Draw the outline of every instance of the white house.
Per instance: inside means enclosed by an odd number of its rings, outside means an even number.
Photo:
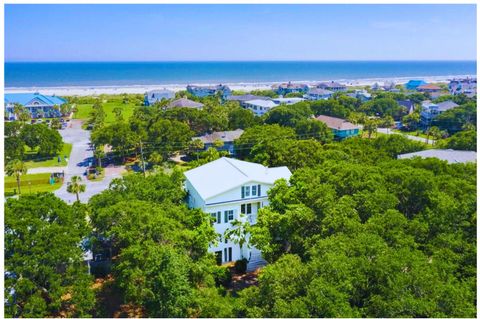
[[[275,107],[279,105],[277,104],[271,100],[267,100],[255,99],[256,100],[245,101],[244,104],[244,108],[252,110],[255,114],[255,115],[260,116],[264,114],[274,107]]]
[[[260,250],[244,245],[241,250],[239,245],[224,238],[225,230],[233,228],[231,222],[235,220],[248,221],[251,225],[256,223],[258,210],[269,204],[267,193],[276,180],[283,178],[289,180],[291,173],[287,167],[269,168],[259,164],[223,157],[222,158],[185,172],[186,179],[185,184],[188,195],[188,204],[190,208],[200,208],[213,218],[213,225],[220,239],[216,246],[211,245],[208,251],[215,252],[219,264],[246,258],[250,264],[262,260]]]
[[[304,98],[294,97],[287,98],[283,97],[278,97],[280,98],[273,98],[272,100],[275,104],[280,105],[292,105],[301,102],[306,100]]]
[[[144,105],[148,106],[158,102],[160,102],[165,99],[168,100],[175,98],[175,92],[168,90],[164,89],[162,90],[152,90],[145,93],[144,100]]]

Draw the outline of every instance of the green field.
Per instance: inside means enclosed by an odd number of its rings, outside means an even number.
[[[69,159],[72,148],[72,144],[64,143],[62,151],[59,155],[61,158],[61,162],[58,162],[57,156],[49,158],[39,158],[35,159],[36,151],[33,151],[27,147],[25,154],[27,159],[25,162],[28,168],[45,167],[60,167],[67,166],[67,163],[64,158],[65,154]]]
[[[43,173],[39,174],[28,174],[21,177],[21,190],[22,194],[26,194],[42,192],[50,192],[56,190],[60,188],[62,184],[61,182],[56,183],[52,185],[49,184],[49,180],[51,175],[50,173]],[[4,190],[5,196],[9,196],[14,195],[18,193],[17,184],[15,176],[5,176],[4,185]]]
[[[124,119],[127,120],[132,116],[136,105],[132,103],[123,104],[122,100],[123,96],[108,96],[102,101],[107,101],[102,104],[103,108],[106,114],[106,122],[107,124],[115,122],[115,115],[113,112],[114,108],[119,107],[122,109],[122,114]],[[73,118],[76,119],[87,120],[89,117],[93,109],[93,103],[89,103],[87,104],[77,104],[76,106],[77,110],[74,114]]]

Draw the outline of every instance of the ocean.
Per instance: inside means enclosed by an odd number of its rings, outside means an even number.
[[[476,75],[476,61],[300,61],[289,61],[273,62],[269,61],[240,62],[40,62],[5,62],[5,88],[24,87],[58,87],[81,86],[85,87],[177,84],[200,83],[253,83],[291,81],[312,81],[410,77]]]

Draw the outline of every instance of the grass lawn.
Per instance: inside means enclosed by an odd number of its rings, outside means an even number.
[[[65,154],[69,159],[72,148],[72,144],[64,143],[63,148],[61,152],[58,156],[62,157],[61,158],[61,162],[58,162],[57,155],[49,159],[41,158],[43,159],[35,159],[36,151],[33,151],[26,146],[26,159],[25,163],[28,168],[43,167],[62,167],[68,165],[64,158]]]
[[[49,173],[42,173],[40,174],[29,174],[21,176],[21,190],[22,194],[26,194],[42,192],[50,192],[59,189],[63,183],[61,181],[54,184],[50,185],[49,181],[51,174]],[[18,193],[17,184],[15,176],[5,176],[4,185],[4,191],[6,196],[10,196]]]
[[[402,134],[408,135],[415,136],[427,139],[427,135],[423,133],[421,133],[417,135],[417,132],[413,131],[414,132],[407,132],[395,129],[391,130],[393,131]],[[429,138],[431,140],[433,139],[431,135]]]
[[[115,115],[113,112],[114,108],[119,107],[122,109],[122,114],[124,119],[127,120],[132,116],[135,108],[136,108],[135,104],[131,103],[123,104],[122,102],[123,96],[108,96],[105,103],[102,103],[102,105],[106,115],[106,120],[105,120],[107,124],[115,122]],[[76,119],[87,120],[89,117],[93,109],[93,103],[89,104],[77,104],[76,106],[77,110],[74,114],[73,118]]]

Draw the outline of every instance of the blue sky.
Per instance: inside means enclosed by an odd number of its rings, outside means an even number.
[[[140,61],[273,60],[476,60],[476,5],[259,5],[7,5],[5,7],[5,61]]]

